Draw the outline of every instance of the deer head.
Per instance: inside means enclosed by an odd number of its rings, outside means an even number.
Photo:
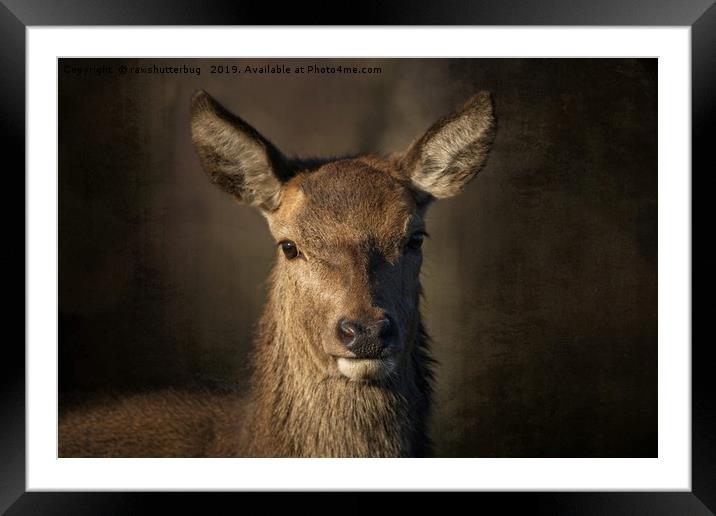
[[[397,376],[408,366],[420,326],[418,306],[420,292],[419,273],[422,261],[421,246],[426,233],[425,212],[432,201],[457,195],[484,165],[495,133],[490,93],[477,93],[453,114],[438,121],[405,151],[386,159],[370,156],[308,164],[289,159],[245,121],[229,112],[202,90],[192,98],[191,123],[193,142],[203,167],[211,181],[238,200],[257,207],[264,214],[277,246],[278,260],[273,275],[272,296],[277,320],[289,327],[295,341],[290,352],[307,358],[314,374],[377,382]]]

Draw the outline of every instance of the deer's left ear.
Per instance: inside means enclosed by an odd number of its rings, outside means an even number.
[[[399,166],[418,190],[438,199],[450,197],[457,194],[484,166],[494,137],[495,125],[491,96],[488,92],[480,92],[473,96],[456,112],[438,121],[418,140],[412,145],[399,161]]]

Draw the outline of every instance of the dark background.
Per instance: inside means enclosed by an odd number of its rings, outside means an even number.
[[[438,118],[480,89],[492,90],[499,127],[488,166],[461,196],[434,204],[427,218],[431,239],[425,244],[423,312],[439,363],[432,431],[439,456],[657,456],[657,61],[632,59],[332,60],[336,63],[383,66],[382,75],[210,76],[209,64],[249,64],[250,60],[186,60],[148,60],[143,63],[202,66],[202,76],[116,74],[120,61],[61,60],[59,78],[59,216],[60,390],[63,395],[200,383],[245,383],[247,352],[264,297],[265,283],[275,250],[262,216],[209,185],[191,148],[188,119],[189,97],[202,87],[255,126],[288,154],[331,155],[401,150]],[[65,65],[103,64],[113,64],[116,73],[97,76],[62,73]],[[293,60],[263,60],[259,63],[297,63]]]

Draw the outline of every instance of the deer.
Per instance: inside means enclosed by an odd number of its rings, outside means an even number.
[[[91,408],[72,410],[59,419],[59,456],[395,457],[422,457],[431,455],[432,443],[428,430],[435,364],[420,312],[422,247],[426,235],[426,213],[431,203],[457,195],[484,168],[497,130],[490,92],[479,91],[453,113],[437,121],[405,150],[383,157],[371,154],[337,159],[304,159],[288,157],[253,127],[201,89],[191,98],[191,137],[201,166],[211,182],[241,203],[255,207],[263,214],[277,249],[264,310],[257,329],[251,362],[253,370],[248,395],[213,395],[172,389],[94,404]]]

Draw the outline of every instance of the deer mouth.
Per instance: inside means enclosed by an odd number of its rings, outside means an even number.
[[[387,378],[394,372],[396,365],[395,360],[390,357],[386,358],[346,358],[342,357],[337,359],[337,367],[341,374],[350,380],[355,381],[380,380]]]

